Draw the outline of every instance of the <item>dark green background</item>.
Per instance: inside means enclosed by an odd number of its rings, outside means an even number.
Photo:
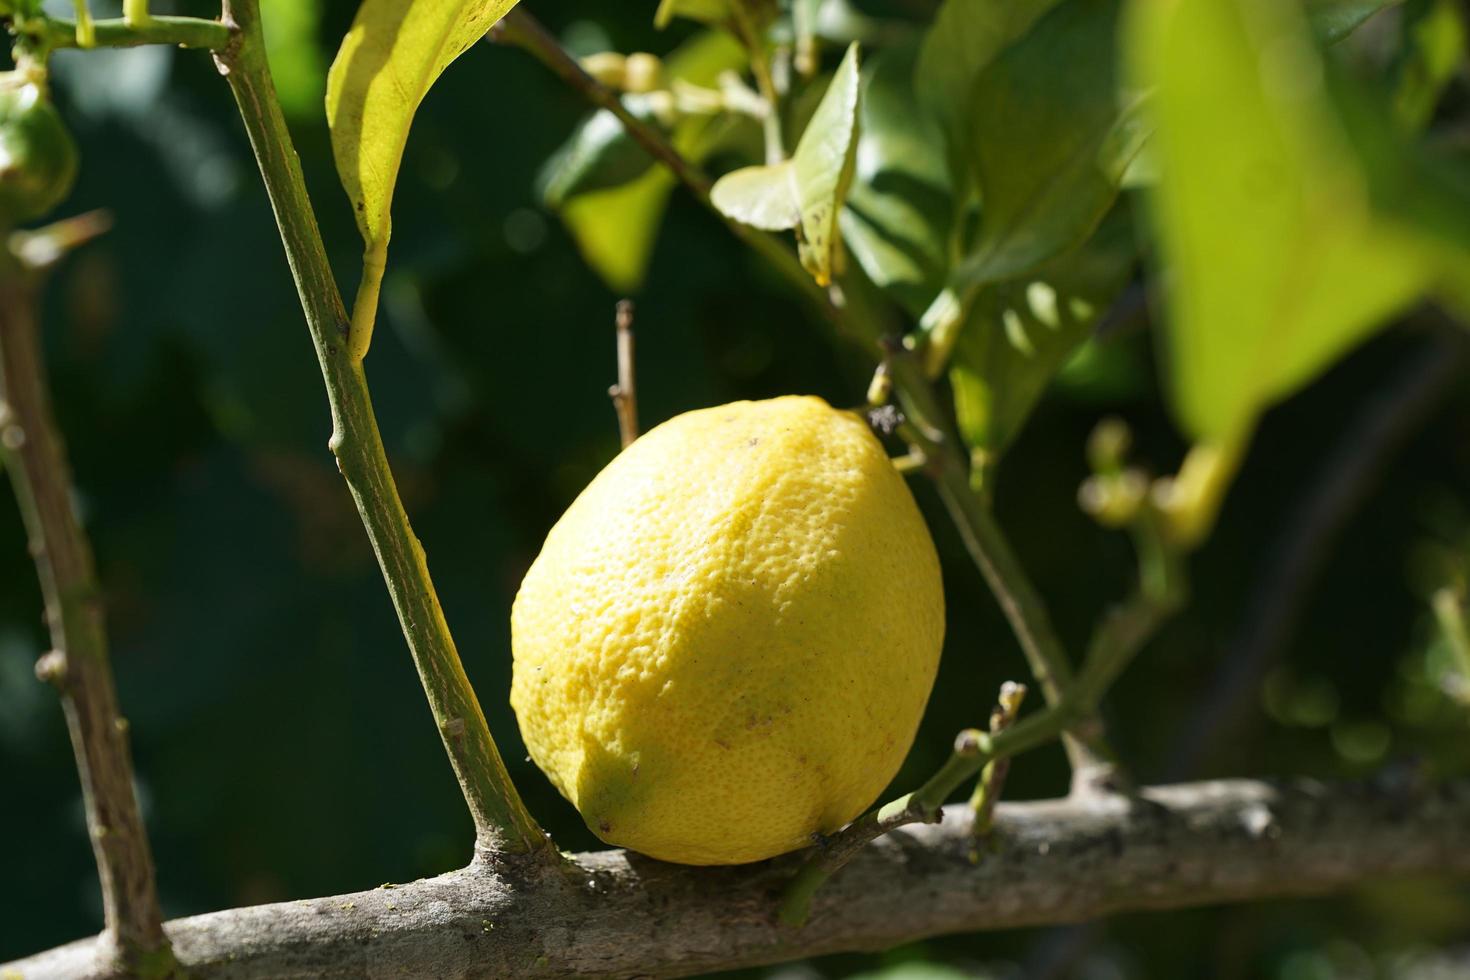
[[[55,90],[84,154],[80,181],[63,214],[106,206],[117,227],[62,266],[46,295],[46,347],[59,409],[107,596],[114,660],[168,916],[345,891],[440,873],[470,857],[470,828],[366,540],[329,454],[324,393],[271,218],[228,93],[206,54],[152,49],[57,56]],[[573,812],[526,761],[509,705],[508,609],[518,582],[550,524],[618,446],[606,389],[614,374],[611,294],[584,266],[555,218],[536,204],[534,174],[585,111],[580,101],[522,53],[479,45],[453,66],[420,111],[395,202],[393,254],[369,371],[390,457],[468,671],[528,805],[567,848],[596,846]],[[1441,554],[1465,556],[1470,538],[1470,385],[1444,386],[1385,466],[1373,466],[1317,577],[1293,582],[1303,608],[1263,697],[1251,675],[1237,728],[1212,741],[1208,761],[1179,773],[1168,766],[1241,652],[1240,626],[1296,523],[1292,516],[1361,416],[1391,412],[1381,395],[1436,340],[1410,325],[1389,332],[1268,417],[1211,542],[1194,560],[1196,602],[1141,656],[1108,703],[1117,743],[1142,779],[1225,774],[1364,775],[1388,763],[1464,772],[1469,726],[1429,684],[1436,654],[1421,595]],[[1395,961],[1470,942],[1470,889],[1426,880],[1360,889],[1338,898],[1120,918],[1093,930],[1042,930],[941,939],[879,957],[833,957],[784,976],[842,976],[920,959],[999,976],[1303,978],[1386,975]],[[834,340],[714,219],[676,192],[638,307],[639,396],[645,426],[696,406],[790,392],[817,393],[842,406],[861,402],[870,366]],[[45,641],[37,590],[7,485],[0,503],[0,960],[96,931],[100,907],[69,746],[55,695],[31,676]],[[1176,465],[1183,446],[1158,400],[1148,331],[1126,328],[1046,401],[1002,469],[997,507],[1071,644],[1078,646],[1104,603],[1126,593],[1133,567],[1125,537],[1096,529],[1074,506],[1087,432],[1107,411],[1136,427],[1140,458],[1161,470]],[[1001,680],[1025,676],[1019,650],[927,486],[914,483],[943,556],[950,615],[944,666],[926,722],[899,783],[912,786],[943,759],[955,730],[981,721]],[[328,244],[343,282],[354,284],[359,241],[332,167],[317,85],[355,5],[282,1],[306,25],[296,44],[276,47],[288,108]],[[576,46],[666,50],[673,40],[651,30],[652,3],[539,3],[537,12]],[[1012,796],[1055,795],[1066,787],[1060,751],[1051,747],[1016,763]]]

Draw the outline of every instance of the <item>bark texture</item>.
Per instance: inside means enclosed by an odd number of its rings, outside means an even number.
[[[435,878],[340,896],[231,910],[177,920],[166,926],[177,954],[193,977],[426,977],[680,976],[838,951],[882,949],[923,936],[1082,920],[1127,910],[1161,909],[1326,892],[1395,874],[1470,875],[1470,780],[1426,788],[1406,778],[1349,786],[1233,780],[1153,788],[1131,797],[1106,795],[998,806],[993,853],[972,865],[969,807],[947,807],[942,823],[903,828],[868,847],[817,895],[811,920],[799,930],[782,927],[775,920],[779,894],[798,856],[739,868],[697,869],[659,863],[622,851],[577,855],[560,870],[533,863],[475,866]],[[7,980],[88,976],[98,948],[90,938],[0,968]]]

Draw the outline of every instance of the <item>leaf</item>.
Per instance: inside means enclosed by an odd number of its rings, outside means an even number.
[[[858,62],[858,44],[850,45],[820,104],[804,131],[791,159],[800,208],[799,251],[802,263],[821,286],[829,284],[839,260],[841,240],[837,222],[851,184],[855,162],[857,115],[861,81]]]
[[[800,224],[802,215],[794,161],[787,160],[777,164],[744,167],[723,176],[711,189],[711,202],[725,215],[739,222],[770,231],[788,230]]]
[[[1262,410],[1307,381],[1419,292],[1427,275],[1422,252],[1401,228],[1377,220],[1370,202],[1368,180],[1337,119],[1325,85],[1326,69],[1299,8],[1273,0],[1220,0],[1211,3],[1141,0],[1133,5],[1127,48],[1138,83],[1155,88],[1150,111],[1157,128],[1152,146],[1161,174],[1150,201],[1169,288],[1166,342],[1175,412],[1194,437],[1223,444],[1239,443]]]
[[[676,17],[691,19],[702,23],[715,25],[725,22],[731,15],[731,0],[661,0],[654,17],[655,26],[660,29],[664,28]]]
[[[1024,279],[985,288],[973,303],[957,341],[949,374],[961,434],[979,460],[994,461],[1014,440],[1050,382],[1082,344],[1128,280],[1136,259],[1131,223],[1121,211],[1083,248],[1058,258]]]
[[[551,207],[559,207],[568,199],[577,195],[613,187],[633,181],[654,166],[654,160],[628,133],[622,122],[610,111],[601,108],[585,120],[543,169],[540,179],[542,199]],[[636,117],[655,125],[657,120],[645,95],[628,94],[621,97],[623,104]]]
[[[627,184],[576,196],[563,205],[561,215],[585,259],[614,291],[626,293],[636,290],[642,283],[659,228],[659,220],[674,184],[672,176],[663,168],[653,168]]]
[[[609,186],[590,178],[574,189],[564,190],[559,208],[561,216],[586,260],[616,292],[636,291],[643,280],[673,182],[662,166],[647,168],[624,184]],[[741,69],[747,61],[743,47],[726,33],[707,31],[695,35],[664,59],[666,77],[706,87],[713,85],[722,72]],[[676,149],[689,161],[698,163],[742,126],[754,128],[746,117],[719,117],[689,116],[677,122],[670,137]],[[568,147],[584,138],[579,130],[569,142]],[[600,116],[600,112],[589,117],[584,127]],[[558,156],[569,152],[565,146]]]
[[[860,87],[857,44],[852,44],[807,125],[790,159],[777,164],[741,168],[722,177],[712,188],[711,201],[732,219],[772,231],[797,226],[801,262],[819,284],[827,285],[840,261],[841,240],[836,224],[852,179],[856,146],[857,109]]]
[[[1121,103],[1114,71],[1117,0],[1069,0],[1059,4],[975,77],[965,125],[951,135],[960,142],[970,181],[978,188],[981,204],[979,232],[950,278],[952,286],[971,286],[1014,278],[1084,241],[1116,199],[1123,176],[1147,133],[1136,110],[1139,100]]]
[[[1026,33],[1041,16],[1056,5],[1059,0],[945,0],[923,41],[916,70],[915,86],[919,101],[939,122],[943,133],[950,141],[955,176],[964,174],[963,159],[970,112],[977,77],[1007,46]]]
[[[327,76],[327,111],[337,168],[352,205],[361,232],[370,249],[385,247],[391,229],[390,203],[413,116],[426,93],[448,65],[473,44],[515,4],[516,0],[364,0]]]
[[[917,316],[940,288],[948,270],[948,243],[952,213],[951,193],[943,143],[937,124],[925,114],[915,112],[913,77],[918,48],[911,46],[883,51],[866,61],[860,105],[854,180],[840,221],[845,244],[872,282],[890,291]]]

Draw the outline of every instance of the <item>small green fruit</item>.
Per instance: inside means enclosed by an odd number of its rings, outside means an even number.
[[[69,193],[75,181],[78,164],[77,148],[63,121],[42,88],[33,81],[0,80],[0,224],[13,225],[40,217],[55,208]]]

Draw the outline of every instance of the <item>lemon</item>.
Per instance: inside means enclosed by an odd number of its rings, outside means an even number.
[[[664,860],[693,864],[731,864],[759,860],[807,845],[814,834],[834,831],[868,808],[896,772],[912,742],[936,673],[945,622],[940,574],[932,540],[904,481],[862,419],[813,397],[785,397],[689,412],[652,429],[613,460],[579,496],[552,530],[521,585],[511,615],[514,664],[511,701],[531,757],[603,840]]]
[[[78,156],[75,144],[63,121],[42,88],[19,72],[0,73],[0,225],[9,225],[37,218],[54,209],[69,194],[77,176]]]

